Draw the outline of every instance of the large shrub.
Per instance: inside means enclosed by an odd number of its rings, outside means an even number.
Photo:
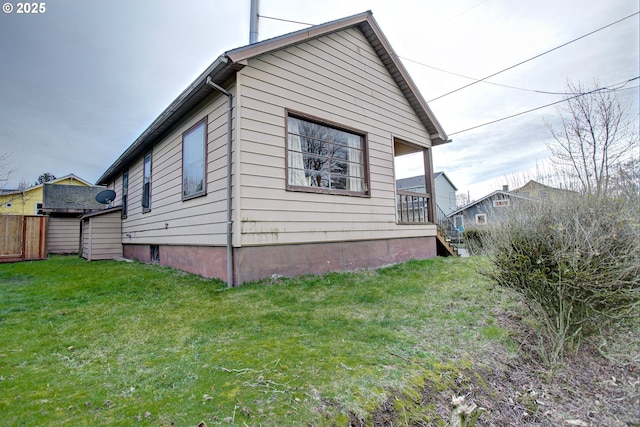
[[[468,228],[463,231],[462,236],[462,241],[467,247],[470,253],[474,254],[481,254],[483,251],[483,242],[487,240],[488,238],[489,229],[476,227],[474,228]]]
[[[539,334],[542,353],[551,364],[561,361],[564,350],[576,348],[584,338],[597,332],[618,326],[623,322],[638,316],[640,296],[640,259],[638,214],[637,201],[583,196],[577,196],[541,202],[533,202],[513,206],[500,223],[492,226],[491,232],[484,235],[483,248],[489,256],[491,268],[485,273],[499,285],[518,291],[540,323]]]

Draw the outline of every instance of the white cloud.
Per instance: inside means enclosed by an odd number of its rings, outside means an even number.
[[[231,2],[200,0],[181,2],[170,0],[69,0],[48,4],[47,13],[37,17],[0,14],[0,152],[12,152],[16,182],[22,178],[32,181],[41,173],[49,170],[61,175],[71,172],[94,182],[111,163],[192,80],[222,52],[248,43],[249,1]],[[626,0],[599,1],[595,0],[523,0],[516,2],[466,0],[447,2],[432,0],[368,0],[305,2],[290,0],[262,0],[261,15],[317,24],[372,9],[374,16],[397,53],[406,58],[479,79],[637,11],[637,3]],[[556,110],[550,108],[452,136],[454,143],[434,148],[435,169],[445,171],[462,191],[494,184],[492,180],[518,170],[527,169],[545,157],[543,116],[552,121]],[[590,82],[595,78],[605,85],[634,77],[638,74],[638,20],[637,16],[490,79],[494,82],[531,89],[564,90],[566,80]],[[429,104],[447,132],[451,133],[555,101],[558,96],[536,94],[479,83]],[[427,101],[466,84],[470,81],[407,61],[403,61]],[[299,24],[260,19],[260,39],[264,39],[302,28]],[[638,114],[637,90],[622,93],[633,103],[632,112]],[[409,161],[402,174],[421,170],[417,163]]]

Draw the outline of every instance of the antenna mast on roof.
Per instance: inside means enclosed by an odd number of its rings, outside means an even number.
[[[253,44],[258,42],[258,30],[259,8],[259,0],[251,0],[250,15],[250,39],[248,43]]]

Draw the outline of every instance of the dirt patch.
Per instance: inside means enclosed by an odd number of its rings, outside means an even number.
[[[476,423],[477,426],[577,426],[640,427],[640,357],[635,346],[633,354],[628,354],[620,360],[607,359],[592,345],[583,345],[577,353],[566,357],[564,365],[551,371],[537,358],[531,341],[534,334],[517,319],[501,313],[498,317],[502,325],[512,332],[512,338],[520,344],[520,350],[513,355],[500,346],[483,350],[481,354],[467,355],[472,360],[470,367],[461,369],[453,365],[443,366],[425,376],[423,384],[411,392],[391,395],[387,401],[373,413],[370,422],[376,426],[402,425],[419,426],[433,425],[447,426],[451,415],[451,396],[464,396],[467,403],[474,403],[485,410]],[[351,426],[361,426],[361,421],[352,417]]]

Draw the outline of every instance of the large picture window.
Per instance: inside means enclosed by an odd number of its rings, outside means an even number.
[[[206,118],[205,118],[183,134],[183,144],[182,151],[183,155],[182,176],[182,195],[183,199],[187,199],[200,196],[206,194],[206,147],[207,129]]]
[[[364,135],[338,128],[305,118],[289,115],[287,123],[288,128],[287,159],[288,188],[295,190],[324,192],[340,194],[357,195],[368,195],[368,186],[366,176],[367,171]]]
[[[142,198],[142,202],[143,212],[147,212],[151,210],[151,161],[152,157],[151,153],[147,153],[144,158],[143,169],[143,179]]]

